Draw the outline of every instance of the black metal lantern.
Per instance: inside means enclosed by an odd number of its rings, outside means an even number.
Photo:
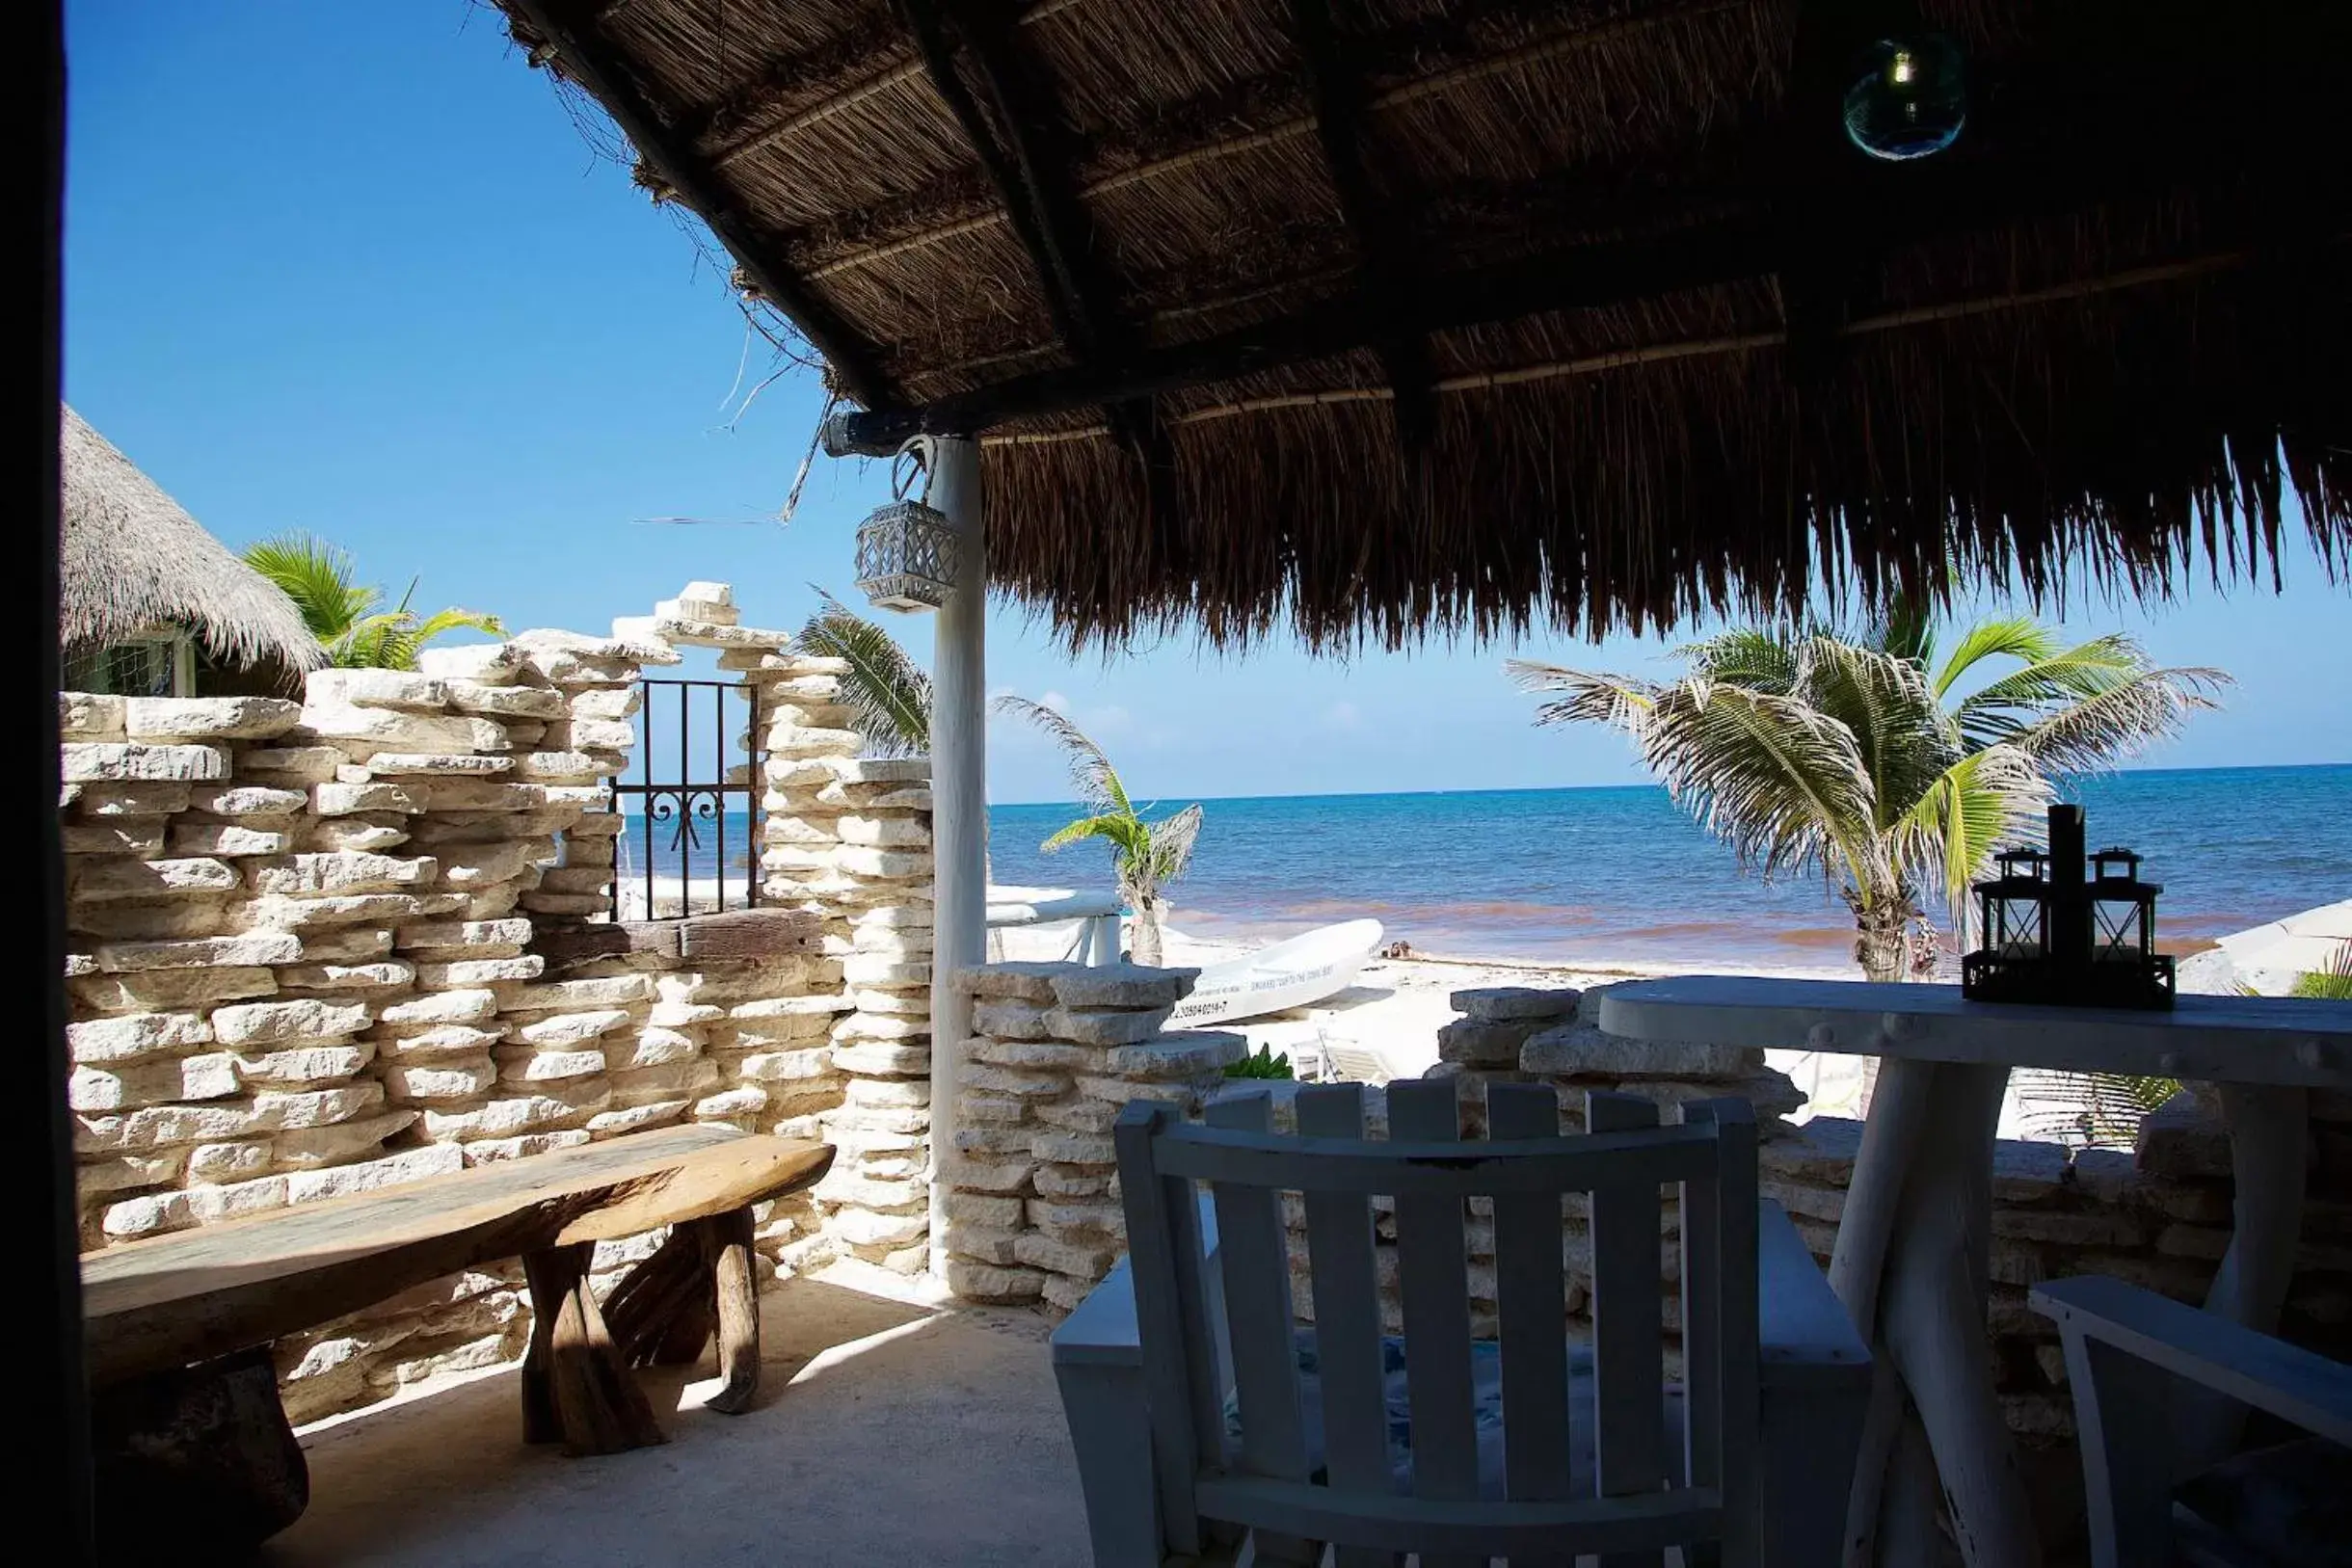
[[[1984,931],[1984,944],[1963,960],[1963,994],[1974,999],[2110,1007],[2169,1008],[2176,993],[2173,959],[2154,950],[2154,902],[2162,888],[2139,880],[2140,856],[2128,849],[2109,848],[2086,857],[2082,808],[2061,805],[2048,809],[2048,850],[2012,849],[1996,856],[1997,876],[1975,886]]]
[[[2044,854],[2033,848],[2016,848],[1996,854],[1997,877],[1975,886],[1985,948],[2008,958],[2040,957],[2047,947],[2046,906],[2048,890]]]
[[[857,586],[875,606],[909,613],[940,608],[956,580],[958,561],[957,538],[951,520],[924,501],[900,498],[877,508],[859,526],[856,542],[855,568]]]

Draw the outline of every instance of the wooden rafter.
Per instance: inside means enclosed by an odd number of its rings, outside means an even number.
[[[1136,334],[1117,309],[1114,289],[1095,254],[1092,225],[1076,189],[1076,156],[1057,115],[1019,54],[1017,14],[970,0],[898,0],[934,86],[971,142],[1039,279],[1057,332],[1080,369],[1125,364],[1135,354]],[[1174,516],[1173,454],[1147,392],[1108,400],[1109,425],[1143,468],[1153,512],[1163,518]],[[949,32],[964,45],[987,101],[985,113],[958,68]]]
[[[539,37],[568,77],[597,99],[660,180],[702,218],[762,296],[785,314],[824,359],[844,391],[871,410],[895,406],[895,389],[869,345],[857,336],[825,303],[791,275],[769,266],[767,259],[782,250],[779,240],[742,210],[723,183],[668,135],[662,121],[615,55],[590,30],[566,23],[548,0],[500,0],[507,11]]]
[[[979,7],[953,0],[898,0],[933,87],[955,118],[1004,206],[1008,222],[1034,269],[1057,331],[1075,358],[1083,363],[1100,349],[1109,303],[1091,258],[1090,228],[1069,179],[1070,157],[1058,145],[1057,120],[1012,56],[1011,17],[992,17]],[[956,65],[955,41],[964,43],[990,103],[986,114]]]
[[[1356,254],[1356,293],[1376,319],[1400,320],[1407,284],[1385,213],[1374,191],[1362,149],[1369,94],[1363,74],[1349,59],[1326,0],[1290,0],[1290,12],[1313,109],[1323,161]],[[1434,406],[1430,387],[1431,373],[1428,344],[1421,334],[1402,331],[1376,345],[1395,396],[1392,407],[1402,451],[1410,465],[1425,452],[1433,434]]]
[[[1549,311],[1594,307],[1778,274],[1787,260],[1785,223],[1765,190],[1729,216],[1678,228],[1663,236],[1587,245],[1428,279],[1395,319],[1376,317],[1354,295],[1344,295],[1264,323],[1143,354],[1123,369],[1081,366],[1038,372],[945,397],[905,412],[853,416],[842,436],[858,450],[922,433],[971,434],[1016,420],[1223,381],[1360,351],[1395,334],[1400,326],[1424,334],[1510,320]],[[1856,164],[1841,198],[1856,212],[1855,240],[1879,250],[2078,210],[2090,189],[2109,200],[2172,189],[2195,166],[2157,148],[2136,169],[2096,152],[2074,160],[2039,147],[2018,156],[1888,170]],[[2331,222],[2352,208],[2352,192],[2338,191],[2323,204]]]

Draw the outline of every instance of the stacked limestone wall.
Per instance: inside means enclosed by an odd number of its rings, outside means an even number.
[[[1241,1036],[1214,1030],[1164,1030],[1169,1012],[1190,990],[1197,970],[1049,963],[1002,963],[966,970],[957,979],[974,997],[973,1038],[963,1043],[959,1059],[955,1152],[946,1170],[947,1276],[951,1289],[968,1299],[995,1302],[1038,1300],[1067,1312],[1108,1272],[1124,1247],[1111,1129],[1120,1108],[1134,1099],[1155,1100],[1194,1114],[1246,1050]]]
[[[766,1084],[778,1130],[830,1141],[838,1149],[835,1163],[814,1193],[833,1242],[851,1255],[908,1274],[929,1265],[929,997],[933,917],[929,766],[927,758],[861,759],[861,742],[838,698],[842,662],[747,651],[728,652],[720,662],[759,691],[762,733],[756,741],[763,820],[763,897],[770,902],[819,912],[835,1010],[788,1064],[805,1077]]]
[[[865,846],[844,845],[807,887],[768,873],[768,899],[811,909],[826,922],[821,952],[718,959],[697,949],[695,921],[655,922],[621,952],[568,939],[609,926],[614,834],[601,782],[624,765],[645,666],[678,663],[672,641],[726,647],[746,679],[808,701],[767,705],[750,764],[771,768],[763,821],[816,820],[929,840],[921,763],[862,763],[824,720],[838,670],[778,652],[787,637],[734,626],[732,606],[689,592],[686,608],[720,611],[724,622],[670,613],[626,638],[532,631],[502,645],[427,651],[422,672],[324,671],[311,676],[305,702],[63,697],[72,1076],[85,1246],[96,1246],[684,1121],[834,1139],[887,1114],[892,1129],[844,1163],[860,1181],[904,1181],[927,1152],[927,1019],[905,953],[928,944],[928,854],[873,868]],[[445,1279],[278,1347],[297,1420],[367,1401],[434,1371],[512,1358],[527,1336],[528,1313],[511,1267]],[[894,1217],[876,1253],[872,1216],[902,1208],[901,1194],[837,1186],[766,1207],[761,1249],[787,1271],[824,1262],[843,1248],[920,1267],[923,1228]],[[597,1265],[607,1282],[658,1237],[604,1246]],[[776,787],[776,757],[802,772]]]

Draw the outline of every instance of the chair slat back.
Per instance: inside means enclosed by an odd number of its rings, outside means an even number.
[[[1362,1193],[1303,1192],[1329,1482],[1333,1488],[1373,1495],[1392,1489],[1394,1463],[1388,1439],[1375,1221],[1370,1199]],[[1348,1083],[1300,1089],[1296,1103],[1300,1135],[1361,1141],[1366,1135],[1362,1084]],[[1393,1568],[1398,1555],[1365,1548],[1340,1547],[1334,1568]]]
[[[1455,1085],[1421,1079],[1388,1086],[1389,1138],[1368,1138],[1361,1085],[1297,1089],[1298,1135],[1274,1135],[1265,1094],[1233,1096],[1212,1104],[1205,1127],[1180,1123],[1167,1106],[1137,1101],[1121,1115],[1116,1136],[1167,1547],[1196,1553],[1216,1521],[1250,1529],[1260,1558],[1311,1561],[1328,1540],[1340,1568],[1389,1568],[1412,1551],[1432,1568],[1472,1568],[1498,1555],[1524,1568],[1603,1552],[1609,1564],[1659,1563],[1666,1546],[1720,1540],[1723,1563],[1754,1563],[1756,1381],[1753,1112],[1736,1100],[1685,1107],[1684,1126],[1660,1127],[1650,1102],[1594,1095],[1584,1137],[1561,1137],[1558,1100],[1548,1085],[1489,1085],[1485,1140],[1462,1138]],[[1590,1193],[1594,1344],[1590,1414],[1571,1408],[1585,1382],[1568,1352],[1563,1203]],[[1382,1339],[1375,1194],[1393,1197],[1410,1455],[1392,1450],[1387,1347]],[[1319,1398],[1303,1398],[1281,1193],[1303,1197]],[[1492,1207],[1499,1346],[1474,1352],[1469,1214]],[[1684,1450],[1669,1447],[1662,1276],[1678,1261],[1687,1383]],[[1500,1466],[1481,1468],[1479,1368],[1499,1351]],[[1680,1257],[1662,1265],[1662,1185],[1677,1187],[1685,1226]],[[1194,1180],[1206,1183],[1219,1233],[1217,1268],[1205,1266],[1192,1194]],[[1229,1347],[1238,1444],[1229,1448],[1218,1334]],[[1576,1462],[1587,1422],[1596,1475]]]
[[[1505,1492],[1512,1501],[1559,1501],[1572,1497],[1572,1402],[1565,1397],[1569,1368],[1566,1338],[1561,1327],[1566,1319],[1566,1273],[1563,1244],[1564,1198],[1555,1191],[1496,1196],[1494,1215],[1503,1416],[1508,1438],[1505,1449]],[[1492,1084],[1487,1089],[1488,1133],[1493,1140],[1546,1139],[1561,1135],[1557,1091],[1544,1084]],[[1568,1557],[1541,1558],[1545,1568],[1566,1568]]]

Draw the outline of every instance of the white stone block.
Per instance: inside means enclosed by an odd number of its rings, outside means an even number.
[[[429,714],[315,700],[303,708],[303,736],[363,745],[373,751],[399,753],[459,754],[505,751],[510,743],[503,729],[490,720],[464,715]]]
[[[289,934],[279,932],[250,932],[242,935],[200,938],[186,941],[108,943],[100,945],[94,953],[99,969],[110,973],[205,968],[240,968],[296,963],[304,957],[303,942]]]
[[[510,1084],[543,1082],[586,1077],[603,1074],[607,1066],[604,1053],[599,1050],[536,1050],[523,1047],[500,1047],[492,1051],[499,1081]]]
[[[332,668],[311,671],[307,678],[306,694],[310,704],[343,704],[438,713],[449,704],[450,689],[447,681],[433,675],[374,668]]]
[[[214,1052],[141,1063],[116,1064],[106,1067],[75,1066],[69,1078],[67,1100],[70,1109],[90,1112],[121,1111],[153,1104],[224,1099],[236,1095],[240,1090],[235,1061],[225,1053]]]
[[[311,809],[321,816],[334,816],[361,812],[414,813],[427,810],[426,796],[407,786],[388,782],[369,782],[361,784],[324,783],[314,785],[311,792]]]
[[[362,1163],[302,1172],[286,1177],[288,1202],[299,1204],[375,1190],[441,1175],[453,1174],[466,1166],[463,1152],[455,1145],[434,1145],[406,1150]]]
[[[546,720],[564,716],[570,711],[562,693],[548,687],[498,685],[470,681],[454,681],[449,684],[449,704],[458,711],[506,719]]]
[[[354,964],[307,964],[291,966],[279,970],[280,985],[288,990],[310,991],[376,991],[406,987],[415,979],[415,968],[403,961],[389,960],[380,962]]]
[[[213,1038],[210,1026],[202,1016],[190,1012],[164,1012],[71,1023],[67,1029],[69,1053],[73,1062],[94,1065],[126,1062],[209,1044]]]
[[[399,858],[362,852],[306,853],[250,863],[246,867],[247,880],[257,894],[298,897],[397,891],[433,883],[439,867],[433,858]]]
[[[506,1038],[520,1045],[545,1050],[563,1050],[600,1037],[628,1023],[631,1016],[627,1009],[611,1008],[544,1016],[509,1028]]]
[[[369,1025],[370,1010],[363,1004],[339,1004],[314,998],[250,1003],[217,1008],[210,1021],[216,1038],[224,1045],[242,1046],[298,1039],[330,1039],[354,1034]]]
[[[301,704],[264,697],[219,697],[211,698],[129,698],[125,704],[125,730],[134,740],[178,739],[197,740],[273,738],[293,728],[301,716]]]
[[[136,1012],[202,1007],[216,1002],[273,994],[278,987],[272,970],[263,967],[237,967],[151,970],[120,974],[76,975],[68,979],[68,990],[75,1003],[85,1011],[101,1013]]]
[[[500,643],[424,648],[418,655],[419,674],[442,680],[465,680],[487,685],[511,684],[527,667],[524,652],[515,645]]]
[[[381,1074],[385,1093],[397,1104],[424,1104],[473,1100],[495,1086],[498,1075],[489,1055],[468,1058],[445,1058],[423,1061],[397,1060],[387,1064]]]
[[[339,749],[329,746],[308,745],[264,748],[247,748],[238,755],[236,766],[239,776],[266,776],[274,785],[306,784],[334,780],[345,757]]]
[[[376,1050],[371,1043],[361,1041],[331,1045],[306,1046],[256,1054],[240,1053],[235,1060],[236,1075],[247,1083],[276,1085],[304,1085],[324,1083],[353,1076],[371,1063]]]
[[[388,1028],[426,1027],[448,1023],[470,1023],[489,1019],[500,1011],[497,993],[486,987],[427,993],[384,1005],[377,1016],[380,1023]]]
[[[287,1204],[287,1178],[280,1174],[228,1184],[194,1186],[186,1190],[190,1210],[200,1224],[209,1224],[283,1208]]]
[[[68,867],[69,897],[79,902],[227,892],[238,887],[237,870],[214,858],[197,858],[147,860],[77,858]]]
[[[292,850],[294,839],[291,831],[276,831],[227,822],[179,821],[171,826],[171,848],[175,855],[233,858],[278,856]]]
[[[378,1148],[385,1139],[413,1126],[420,1114],[414,1109],[398,1109],[314,1129],[281,1131],[271,1143],[274,1163],[281,1169],[307,1169],[340,1163]]]
[[[60,692],[59,697],[59,723],[61,738],[69,741],[120,741],[125,737],[125,699],[120,696],[79,692]]]
[[[545,961],[540,955],[526,954],[515,957],[417,963],[414,972],[417,984],[425,990],[448,990],[491,985],[494,982],[527,980],[542,974]]]
[[[513,759],[507,756],[465,753],[400,751],[369,754],[365,766],[373,775],[412,778],[478,778],[508,774],[514,769]]]

